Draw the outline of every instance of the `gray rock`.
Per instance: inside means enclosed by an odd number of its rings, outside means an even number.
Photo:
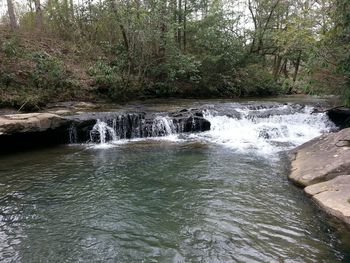
[[[304,189],[305,193],[311,196],[320,207],[326,212],[331,215],[336,217],[341,220],[349,224],[350,224],[350,175],[341,175],[329,181],[316,184],[309,186]]]
[[[9,135],[17,133],[40,132],[50,129],[52,130],[57,128],[68,123],[69,121],[57,115],[49,113],[29,113],[27,114],[17,114],[5,115],[0,117],[0,135]]]
[[[296,149],[291,152],[292,163],[291,164],[291,172],[288,178],[295,183],[303,187],[322,182],[332,179],[339,175],[347,174],[350,170],[350,148],[347,142],[350,141],[350,128],[348,128],[335,133],[325,134],[296,148]]]

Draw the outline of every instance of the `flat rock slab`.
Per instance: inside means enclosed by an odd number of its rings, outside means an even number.
[[[17,133],[34,132],[39,132],[57,128],[63,125],[69,121],[57,115],[49,113],[29,113],[27,114],[18,114],[4,115],[0,117],[0,135],[9,135]]]
[[[335,133],[325,134],[294,149],[291,153],[291,157],[292,161],[291,166],[291,172],[289,176],[289,179],[298,185],[303,187],[330,180],[339,175],[349,174],[350,168],[350,128],[347,128]]]
[[[350,224],[350,175],[343,175],[335,178],[326,182],[319,183],[309,186],[304,189],[305,193],[311,196],[322,209],[329,214],[336,217],[341,220],[349,224]]]

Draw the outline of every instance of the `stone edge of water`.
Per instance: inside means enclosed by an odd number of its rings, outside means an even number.
[[[304,193],[310,197],[318,206],[322,210],[328,214],[340,220],[350,226],[350,127],[333,133],[324,134],[290,151],[289,155],[291,163],[288,179],[298,186],[304,189]]]

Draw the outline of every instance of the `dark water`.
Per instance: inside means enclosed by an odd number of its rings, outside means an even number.
[[[83,146],[65,146],[0,157],[0,262],[350,262],[350,251],[349,230],[337,222],[329,221],[303,193],[287,181],[286,162],[281,154],[271,158],[249,154],[238,153],[220,145],[184,142],[180,143],[149,141],[127,143],[108,149],[90,149]]]

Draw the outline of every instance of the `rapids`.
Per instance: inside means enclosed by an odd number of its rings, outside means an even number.
[[[243,153],[247,151],[254,152],[261,155],[271,155],[281,151],[290,149],[310,140],[322,134],[336,129],[335,125],[330,121],[325,113],[313,113],[314,107],[296,104],[265,103],[256,105],[252,104],[244,105],[236,103],[227,103],[217,108],[216,105],[202,105],[201,108],[204,118],[208,120],[211,124],[211,128],[209,131],[200,133],[183,133],[183,127],[176,126],[170,118],[166,116],[166,113],[161,113],[155,118],[150,135],[145,138],[138,134],[130,140],[125,140],[125,136],[116,127],[118,119],[108,119],[104,121],[98,120],[91,132],[92,136],[90,142],[97,143],[95,147],[107,146],[113,144],[118,144],[129,141],[138,141],[142,138],[147,139],[158,139],[182,142],[197,141],[204,141],[208,143],[219,144],[241,152]],[[137,126],[130,129],[137,130],[143,125],[141,121]],[[108,122],[113,124],[109,127]],[[124,133],[126,129],[121,129]]]

